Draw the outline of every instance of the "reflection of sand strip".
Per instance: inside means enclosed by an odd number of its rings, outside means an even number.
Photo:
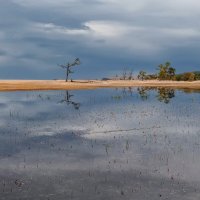
[[[126,132],[135,131],[146,130],[159,129],[162,127],[158,126],[160,127],[154,127],[140,128],[125,129],[112,130],[106,131],[92,132],[90,133],[97,134],[111,133],[122,132]]]

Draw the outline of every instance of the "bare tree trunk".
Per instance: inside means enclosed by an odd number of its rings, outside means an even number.
[[[68,81],[69,71],[69,65],[66,70],[66,83]]]

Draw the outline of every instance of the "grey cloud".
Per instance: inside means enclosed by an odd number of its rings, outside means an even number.
[[[156,66],[161,62],[168,60],[172,61],[179,71],[188,70],[198,70],[199,57],[197,53],[199,50],[200,31],[199,26],[199,15],[198,11],[200,6],[199,2],[195,0],[189,1],[191,2],[178,0],[174,1],[162,2],[155,0],[130,1],[132,0],[119,1],[109,0],[110,1],[98,0],[94,1],[68,0],[53,1],[53,0],[34,1],[24,0],[12,0],[1,3],[0,13],[0,25],[1,29],[0,36],[1,50],[0,62],[1,78],[55,78],[62,77],[62,72],[55,65],[65,62],[79,56],[83,63],[77,75],[75,73],[75,78],[95,78],[105,76],[116,72],[122,70],[124,66],[133,66],[135,70],[144,69],[150,71],[154,71]],[[18,73],[12,73],[13,66]]]

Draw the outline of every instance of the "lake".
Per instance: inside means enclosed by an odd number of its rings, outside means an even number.
[[[200,91],[176,90],[171,89],[129,88],[117,88],[113,89],[83,90],[79,91],[37,91],[15,92],[0,92],[0,200],[19,200],[45,200],[67,199],[82,200],[116,200],[120,199],[131,200],[155,200],[159,199],[180,200],[200,200]]]

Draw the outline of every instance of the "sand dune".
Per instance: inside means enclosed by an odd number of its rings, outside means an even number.
[[[99,88],[132,87],[167,87],[181,89],[200,89],[200,81],[189,82],[183,81],[167,81],[151,80],[147,81],[133,80],[110,80],[106,81],[96,80],[77,80],[66,82],[63,80],[0,80],[0,91],[10,91],[31,90],[74,90],[95,89]]]

